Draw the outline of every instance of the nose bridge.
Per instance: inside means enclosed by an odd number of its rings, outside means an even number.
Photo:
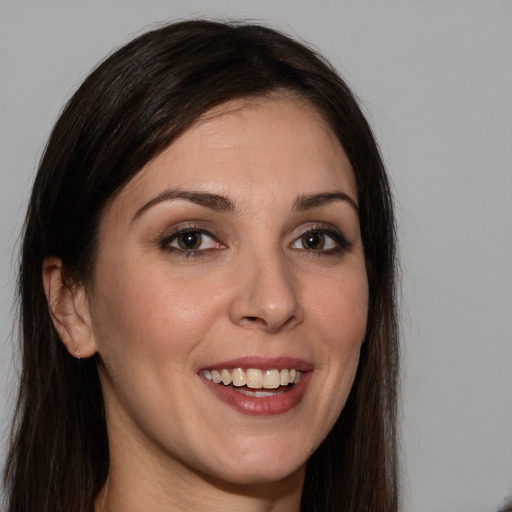
[[[302,310],[298,296],[297,283],[282,248],[268,246],[264,249],[252,251],[240,259],[239,283],[232,305],[232,315],[235,322],[247,327],[260,328],[273,332],[293,326],[302,321]]]

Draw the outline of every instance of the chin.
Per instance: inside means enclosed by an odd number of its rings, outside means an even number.
[[[293,457],[291,451],[254,449],[250,452],[234,449],[230,452],[236,455],[218,464],[210,474],[215,477],[229,484],[240,486],[265,485],[273,484],[284,481],[288,479],[294,479],[299,475],[301,475],[306,466],[307,458],[304,454],[295,453]]]
[[[293,480],[304,477],[302,476],[306,466],[305,462],[298,466],[284,465],[281,463],[274,464],[271,462],[263,467],[243,467],[239,466],[233,469],[225,468],[221,475],[217,475],[221,481],[229,485],[240,487],[269,486],[277,484],[281,484],[289,480]]]

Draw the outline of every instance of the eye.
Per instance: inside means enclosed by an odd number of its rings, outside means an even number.
[[[302,235],[292,246],[293,248],[297,248],[317,251],[326,250],[332,249],[336,247],[336,244],[332,238],[327,235],[323,233],[317,232],[309,232]]]
[[[161,247],[173,251],[192,253],[196,252],[205,251],[212,249],[220,249],[224,247],[213,235],[205,230],[190,228],[182,229],[172,234],[161,241]]]
[[[341,232],[334,232],[334,231],[322,228],[315,228],[305,232],[291,244],[291,248],[299,250],[328,253],[339,253],[349,248],[351,244],[344,236]]]

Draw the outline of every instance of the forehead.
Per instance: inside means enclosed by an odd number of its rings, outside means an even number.
[[[145,201],[167,189],[195,190],[233,196],[236,200],[250,202],[260,201],[260,205],[270,201],[292,199],[302,194],[342,190],[357,201],[356,185],[351,166],[336,136],[320,114],[308,101],[291,96],[281,95],[263,98],[234,100],[210,110],[184,132],[165,150],[143,168],[124,188],[114,201],[132,205],[138,201]]]

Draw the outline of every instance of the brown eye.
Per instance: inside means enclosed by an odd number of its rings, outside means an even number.
[[[323,234],[315,232],[305,233],[301,238],[303,248],[311,250],[323,250],[325,247],[325,237]]]
[[[335,251],[345,245],[344,238],[340,235],[323,230],[311,230],[304,233],[292,243],[291,247],[298,250],[317,252],[323,252],[327,253]]]
[[[187,250],[196,250],[200,248],[202,243],[202,239],[203,235],[198,232],[189,232],[179,235],[176,239],[177,243],[180,249]]]
[[[195,253],[193,252],[200,253],[212,249],[219,249],[225,247],[215,239],[213,235],[205,231],[194,229],[188,229],[186,230],[178,231],[160,242],[162,247],[172,251]]]

